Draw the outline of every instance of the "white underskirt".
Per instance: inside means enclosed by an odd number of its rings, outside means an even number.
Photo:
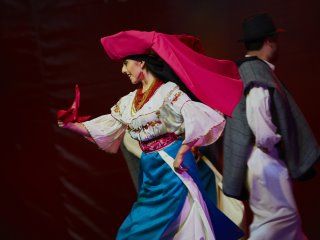
[[[174,223],[170,227],[165,235],[170,235],[170,233],[175,232],[173,239],[176,240],[215,240],[214,232],[212,226],[208,210],[205,202],[202,197],[202,195],[197,186],[189,174],[185,172],[180,174],[174,171],[173,165],[174,159],[162,150],[159,154],[186,186],[188,190],[188,194],[185,201],[184,205],[180,214]]]

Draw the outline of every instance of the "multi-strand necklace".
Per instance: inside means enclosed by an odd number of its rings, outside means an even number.
[[[137,88],[136,94],[133,101],[132,108],[132,112],[134,113],[141,109],[145,103],[149,101],[149,100],[158,88],[164,83],[157,79],[155,79],[151,84],[148,89],[144,92],[142,92],[142,87],[138,89]]]

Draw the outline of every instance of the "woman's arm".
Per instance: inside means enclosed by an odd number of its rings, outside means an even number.
[[[169,97],[167,97],[166,102],[160,110],[160,117],[168,129],[175,131],[171,126],[177,127],[175,126],[184,121],[185,138],[181,147],[179,150],[174,163],[174,169],[178,172],[186,171],[181,166],[184,154],[194,147],[209,145],[216,141],[222,133],[225,124],[225,120],[222,114],[203,104],[198,102],[191,101],[189,97],[183,92],[177,89],[170,93]],[[194,151],[196,154],[195,158],[198,160],[201,156],[195,147]]]
[[[126,129],[127,127],[126,123],[122,119],[122,113],[125,108],[133,95],[131,93],[126,96],[120,99],[116,105],[111,108],[111,113],[102,115],[87,121],[64,124],[63,122],[58,122],[58,125],[63,128],[68,129],[84,137],[88,140],[96,144],[100,149],[105,151],[109,153],[116,153],[118,150]]]
[[[186,144],[182,144],[176,156],[175,160],[173,164],[173,166],[176,172],[181,173],[182,173],[188,170],[188,169],[181,166],[181,165],[183,162],[183,158],[186,152],[188,152],[192,147],[196,141]]]
[[[85,137],[90,137],[90,133],[88,131],[82,123],[75,122],[75,123],[70,122],[66,124],[63,124],[65,123],[59,121],[58,123],[59,127],[61,127],[77,133]]]

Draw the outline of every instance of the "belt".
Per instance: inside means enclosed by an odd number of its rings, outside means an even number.
[[[140,147],[143,152],[147,153],[160,150],[169,145],[178,139],[178,136],[174,133],[166,133],[166,134],[159,136],[148,141],[139,141],[139,143]]]

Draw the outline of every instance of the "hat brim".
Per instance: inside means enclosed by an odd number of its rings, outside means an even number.
[[[238,42],[250,42],[262,39],[266,37],[268,37],[272,36],[276,34],[280,34],[281,33],[286,32],[286,30],[282,28],[277,28],[276,31],[266,34],[266,35],[254,38],[243,38],[238,40]]]

